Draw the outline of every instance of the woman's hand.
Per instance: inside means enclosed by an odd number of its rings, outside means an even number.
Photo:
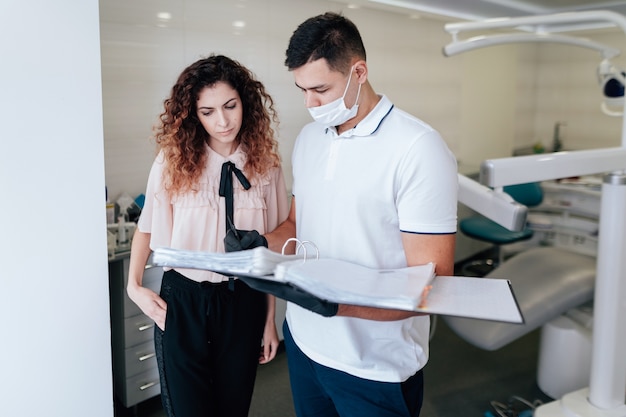
[[[142,311],[145,314],[154,321],[157,326],[163,331],[165,330],[165,321],[167,306],[167,304],[160,296],[150,289],[134,285],[128,285],[127,292],[129,297]]]
[[[276,326],[273,319],[267,321],[264,329],[263,340],[263,345],[260,352],[259,359],[259,364],[264,364],[269,362],[275,358],[279,344],[279,341]]]

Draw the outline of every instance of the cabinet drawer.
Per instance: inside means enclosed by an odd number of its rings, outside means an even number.
[[[150,341],[145,343],[131,347],[126,349],[124,358],[125,362],[125,375],[127,378],[147,371],[153,368],[156,369],[157,365],[155,351],[154,341]]]
[[[139,314],[139,315],[127,318],[124,321],[124,338],[125,348],[131,347],[139,344],[153,340],[154,336],[154,329],[155,325],[154,321],[144,314]]]
[[[151,290],[158,294],[160,293],[160,289],[163,270],[161,267],[150,267],[145,270],[142,280],[142,286]],[[138,306],[129,298],[125,290],[124,291],[123,299],[124,305],[124,318],[131,317],[142,313]]]
[[[122,387],[124,391],[117,394],[120,396],[125,407],[130,407],[140,402],[148,399],[160,394],[160,385],[158,371],[156,367],[155,368],[127,379],[125,385]]]

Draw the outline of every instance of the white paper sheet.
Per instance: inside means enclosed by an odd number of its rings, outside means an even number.
[[[425,305],[418,310],[435,314],[517,323],[522,324],[524,320],[515,297],[509,280],[505,279],[452,276],[437,276],[433,281],[431,290]]]

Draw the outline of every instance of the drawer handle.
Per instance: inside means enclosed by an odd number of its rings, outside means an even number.
[[[152,387],[156,385],[156,382],[149,382],[139,387],[140,390],[142,391]]]
[[[149,359],[155,356],[155,353],[153,352],[139,357],[139,361],[144,361]]]
[[[143,324],[145,325],[140,325],[138,329],[139,331],[143,331],[151,329],[154,327],[154,324]]]

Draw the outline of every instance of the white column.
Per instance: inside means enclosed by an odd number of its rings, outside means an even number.
[[[602,190],[596,284],[595,289],[593,335],[592,366],[589,401],[595,406],[601,409],[611,409],[624,406],[626,388],[626,255],[623,251],[626,246],[626,175],[613,173],[605,176]]]

